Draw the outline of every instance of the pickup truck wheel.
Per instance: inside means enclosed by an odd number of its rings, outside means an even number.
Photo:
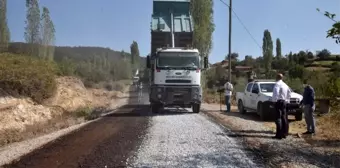
[[[295,115],[295,120],[297,121],[301,121],[303,116],[301,115],[303,115],[301,111],[297,111]]]
[[[194,104],[192,107],[192,111],[195,113],[199,113],[200,111],[200,104]]]
[[[260,119],[263,121],[264,121],[268,118],[267,117],[264,111],[263,110],[263,104],[262,103],[258,103],[257,110],[258,114],[260,115]]]
[[[247,112],[244,108],[244,106],[242,100],[239,100],[238,103],[238,108],[239,112],[242,112],[240,113],[245,114]]]

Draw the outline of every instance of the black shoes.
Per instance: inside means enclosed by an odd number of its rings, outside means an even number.
[[[315,135],[315,132],[314,132],[307,131],[302,134],[304,135]]]
[[[280,140],[286,137],[275,136],[273,137],[271,138],[274,139],[278,139]]]
[[[317,134],[314,132],[307,131],[302,134],[304,135],[308,135],[315,136]]]

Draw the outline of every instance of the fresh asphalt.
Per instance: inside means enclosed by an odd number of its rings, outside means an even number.
[[[128,104],[122,107],[115,112],[80,129],[38,149],[5,167],[11,167],[40,168],[46,167],[51,168],[68,168],[79,167],[84,168],[137,167],[250,167],[260,167],[254,163],[254,158],[251,153],[247,152],[235,139],[228,137],[225,129],[210,120],[204,115],[192,113],[190,109],[175,108],[162,110],[157,114],[151,114],[148,102],[147,91],[145,91],[142,98],[138,98],[138,94],[132,91]]]

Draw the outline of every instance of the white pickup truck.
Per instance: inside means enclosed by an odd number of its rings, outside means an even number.
[[[241,113],[245,113],[248,111],[256,111],[261,118],[261,120],[266,120],[270,119],[274,116],[275,112],[274,104],[270,101],[273,93],[273,89],[275,85],[275,81],[271,80],[256,80],[247,84],[244,92],[236,92],[236,99],[238,104],[238,108]],[[292,92],[290,102],[287,106],[287,110],[288,114],[294,114],[296,120],[302,120],[302,111],[299,106],[300,101],[302,100],[303,96],[297,93]]]

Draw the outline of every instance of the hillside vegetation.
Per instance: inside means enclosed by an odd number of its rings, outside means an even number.
[[[96,84],[105,81],[109,83],[113,81],[129,79],[131,78],[133,70],[137,68],[145,68],[145,62],[143,57],[137,57],[135,64],[131,64],[132,59],[130,54],[126,52],[122,51],[115,51],[108,48],[96,47],[55,47],[54,56],[54,61],[58,66],[59,71],[58,72],[58,76],[77,76],[81,78],[84,82],[86,86],[91,87],[95,87]],[[10,43],[9,46],[8,51],[12,53],[19,54],[23,54],[28,53],[31,48],[29,44],[25,43]]]
[[[0,55],[0,88],[4,91],[14,96],[22,96],[31,97],[34,101],[39,102],[53,95],[55,91],[56,87],[55,78],[57,74],[58,70],[57,63],[41,60],[27,56],[11,54],[9,53],[4,53]]]
[[[11,42],[10,31],[7,24],[7,0],[2,0],[0,4],[1,17],[0,23],[0,124],[0,146],[66,127],[90,119],[94,119],[107,110],[111,110],[123,104],[128,98],[127,92],[129,88],[133,74],[136,69],[143,69],[145,65],[144,57],[140,57],[138,45],[137,41],[131,41],[130,49],[130,53],[123,51],[115,51],[109,48],[81,46],[74,47],[68,46],[55,46],[56,37],[55,35],[56,29],[52,19],[48,8],[44,6],[40,7],[39,1],[35,0],[21,1],[26,7],[26,20],[23,35],[25,42]]]

